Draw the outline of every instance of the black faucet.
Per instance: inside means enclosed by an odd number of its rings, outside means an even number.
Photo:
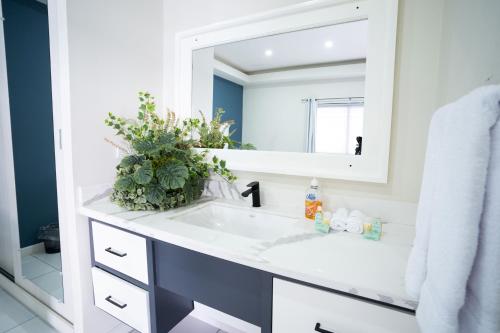
[[[255,207],[259,207],[261,206],[260,201],[260,191],[259,182],[255,181],[250,183],[246,186],[251,187],[245,191],[241,194],[244,197],[248,197],[251,193],[252,195],[252,206]]]

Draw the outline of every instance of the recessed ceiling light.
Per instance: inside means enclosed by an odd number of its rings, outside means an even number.
[[[327,42],[326,40],[324,44],[325,48],[332,48],[334,44],[333,43],[332,41],[328,40]]]
[[[273,51],[270,49],[269,49],[265,51],[265,55],[269,57],[273,55]]]

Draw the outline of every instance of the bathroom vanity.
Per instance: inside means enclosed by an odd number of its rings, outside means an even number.
[[[404,270],[414,229],[410,226],[386,224],[383,240],[379,242],[364,240],[361,236],[343,233],[322,234],[315,232],[311,223],[275,210],[247,207],[246,203],[207,199],[193,206],[166,212],[129,212],[111,203],[108,197],[86,202],[80,209],[80,213],[89,217],[91,237],[92,269],[95,305],[141,332],[167,332],[194,309],[195,304],[202,304],[261,328],[261,332],[418,332],[414,314],[416,303],[406,298],[403,288]]]

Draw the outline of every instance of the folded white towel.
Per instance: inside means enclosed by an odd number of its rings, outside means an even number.
[[[500,115],[500,86],[491,86],[478,89],[457,101],[438,110],[433,117],[430,128],[422,186],[417,217],[416,236],[406,272],[406,285],[408,293],[419,300],[417,319],[423,333],[439,333],[474,332],[487,333],[500,332],[500,222],[500,126],[497,122]]]

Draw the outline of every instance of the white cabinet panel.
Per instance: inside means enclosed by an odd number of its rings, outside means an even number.
[[[273,333],[317,333],[323,330],[335,333],[417,333],[419,330],[414,316],[406,313],[345,296],[293,283],[275,278],[273,282]]]
[[[148,285],[148,277],[147,256],[146,239],[132,234],[103,224],[98,222],[92,221],[93,246],[95,259],[96,261],[131,277]]]
[[[150,320],[149,297],[148,292],[106,272],[94,267],[92,270],[94,293],[94,299],[95,305],[128,325],[143,333],[149,333],[150,329],[149,318]]]

